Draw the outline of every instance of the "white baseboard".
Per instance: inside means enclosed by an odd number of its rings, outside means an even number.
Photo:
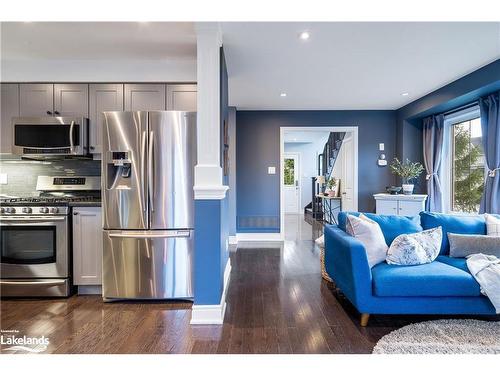
[[[243,241],[260,241],[264,242],[277,241],[283,241],[283,239],[281,233],[237,233],[236,237],[238,242]]]
[[[230,259],[228,259],[224,272],[224,277],[223,290],[220,302],[218,305],[199,305],[193,304],[192,309],[192,314],[190,324],[196,325],[205,324],[223,324],[224,317],[226,308],[226,295],[228,287],[230,280],[231,266]]]
[[[229,236],[229,244],[232,245],[236,245],[238,243],[238,239],[236,235],[232,236]]]

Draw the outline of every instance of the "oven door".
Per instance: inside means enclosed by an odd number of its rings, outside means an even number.
[[[69,276],[69,237],[68,216],[40,217],[30,217],[4,217],[0,218],[1,273],[1,278],[63,278]]]
[[[87,151],[87,120],[83,118],[59,117],[45,117],[37,118],[23,117],[13,118],[13,153],[17,155],[35,157],[66,155],[85,155]]]

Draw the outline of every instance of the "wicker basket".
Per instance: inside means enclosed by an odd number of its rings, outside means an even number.
[[[326,271],[325,264],[325,251],[324,247],[320,247],[320,254],[321,270],[321,274],[322,278],[331,283],[333,283],[333,281]]]

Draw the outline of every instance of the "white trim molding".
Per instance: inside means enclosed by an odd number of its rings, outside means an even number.
[[[223,323],[226,307],[226,295],[230,280],[231,266],[230,258],[228,260],[224,272],[223,281],[224,279],[223,290],[220,302],[218,305],[197,305],[193,304],[192,309],[192,314],[190,324],[194,325],[211,324],[215,324],[219,325]]]
[[[228,239],[230,245],[237,245],[238,243],[238,239],[237,235],[230,235]]]
[[[194,195],[196,200],[220,200],[226,198],[226,193],[230,187],[223,185],[213,185],[211,186],[194,186]]]
[[[283,190],[284,183],[283,179],[284,165],[283,161],[284,157],[284,136],[286,131],[299,131],[310,132],[318,131],[341,132],[352,132],[354,153],[354,172],[353,201],[354,211],[358,211],[358,171],[359,173],[358,164],[359,153],[358,146],[358,126],[325,126],[303,127],[298,126],[296,127],[280,127],[280,183],[280,234],[281,240],[284,240],[285,223],[284,216],[284,195]]]
[[[236,236],[237,242],[251,241],[266,242],[282,241],[284,240],[281,234],[279,233],[237,233]]]

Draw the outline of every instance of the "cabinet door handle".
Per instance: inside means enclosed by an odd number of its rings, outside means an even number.
[[[94,150],[96,148],[94,146],[90,146],[90,150]]]
[[[52,115],[52,112],[50,111],[45,112],[48,114],[46,115]]]
[[[59,115],[60,115],[60,112],[58,111],[54,111],[54,114]]]

